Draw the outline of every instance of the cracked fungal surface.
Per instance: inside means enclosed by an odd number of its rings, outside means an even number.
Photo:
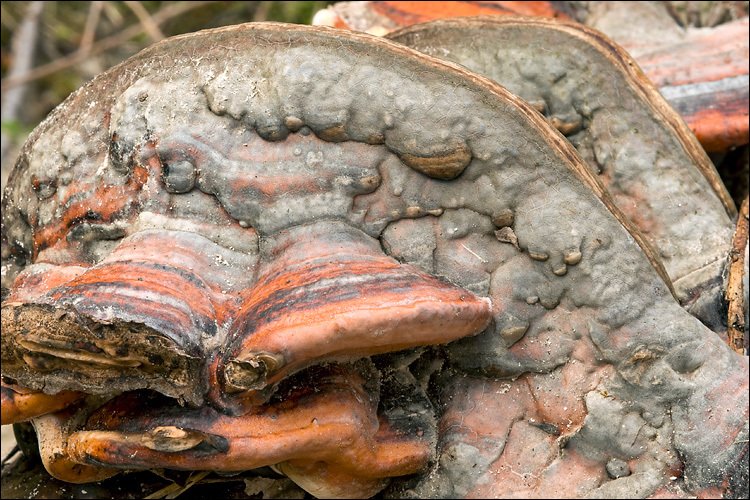
[[[576,23],[554,19],[503,16],[443,19],[404,28],[388,34],[389,38],[434,56],[456,62],[491,78],[526,100],[573,144],[594,173],[598,175],[609,191],[618,207],[631,219],[656,249],[674,283],[680,299],[687,302],[710,280],[720,276],[732,233],[731,216],[736,215],[736,209],[708,157],[682,121],[643,74],[629,55],[601,33]]]
[[[747,362],[677,304],[661,261],[576,152],[533,108],[488,78],[389,41],[354,32],[277,24],[249,24],[176,37],[155,45],[93,80],[52,113],[27,142],[3,199],[3,273],[15,282],[2,310],[3,422],[33,419],[47,470],[70,482],[96,481],[126,469],[243,470],[272,465],[315,496],[371,496],[384,488],[392,496],[619,494],[636,488],[644,496],[668,490],[684,496],[738,488],[737,458],[747,451]],[[21,401],[58,393],[66,400],[19,407]]]

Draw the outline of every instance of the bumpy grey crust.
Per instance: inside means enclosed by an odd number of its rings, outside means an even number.
[[[335,43],[327,42],[328,47],[308,47],[306,39],[327,28],[315,27],[302,34],[285,33],[280,25],[264,34],[255,26],[257,56],[247,49],[234,27],[213,32],[214,45],[204,44],[201,36],[186,35],[153,46],[92,81],[63,103],[31,136],[9,183],[5,214],[4,233],[11,248],[34,258],[28,223],[45,224],[58,214],[57,200],[63,199],[65,188],[86,172],[95,173],[102,183],[120,185],[127,181],[132,152],[144,148],[156,130],[162,142],[173,133],[190,142],[189,131],[203,123],[195,119],[210,110],[225,128],[232,126],[236,138],[283,140],[291,130],[310,130],[325,140],[337,142],[348,140],[383,145],[407,164],[430,171],[430,160],[447,165],[449,171],[440,178],[458,176],[471,158],[471,170],[464,177],[469,181],[482,176],[482,171],[507,161],[526,172],[511,183],[522,186],[539,182],[556,183],[568,176],[583,177],[608,205],[608,194],[558,136],[550,135],[540,144],[531,143],[498,151],[493,146],[493,135],[525,135],[522,131],[543,123],[535,113],[505,90],[474,74],[464,74],[460,82],[419,83],[406,90],[402,82],[415,74],[410,60],[416,55],[408,49],[378,39],[383,48],[370,47],[371,54],[356,54],[357,35],[334,34]],[[232,217],[249,222],[258,207],[237,207],[218,176],[210,169],[203,169],[197,187],[216,196]],[[491,90],[510,102],[482,116],[455,117],[455,111],[473,99],[477,86],[490,85]],[[343,215],[341,200],[353,198],[356,187],[337,186],[332,200],[297,202],[315,205],[308,217],[340,217],[364,219],[361,213]],[[522,165],[535,164],[539,149],[551,148],[571,160],[570,172],[552,170],[551,179],[542,179]],[[252,228],[272,230],[301,221],[274,219],[282,208],[254,216]],[[405,206],[400,212],[360,221],[367,234],[377,235],[385,225],[404,216]],[[403,63],[388,69],[377,59],[383,50],[407,53]],[[480,212],[496,215],[473,195],[466,200],[453,199],[445,208],[481,207]],[[313,169],[322,152],[299,154],[300,163]],[[340,62],[340,53],[350,51],[348,64],[356,62],[356,72]],[[431,60],[417,71],[427,76],[439,62]],[[421,122],[427,115],[435,120],[429,129]],[[419,206],[420,197],[412,195],[411,206]],[[523,187],[527,193],[541,188]]]
[[[737,212],[708,157],[679,117],[669,106],[627,53],[600,33],[579,24],[555,19],[504,16],[444,19],[403,28],[388,34],[389,38],[431,55],[458,63],[493,79],[530,103],[566,136],[612,193],[616,203],[638,226],[658,252],[681,297],[704,280],[701,269],[709,265],[711,277],[717,276],[728,251],[732,232],[730,216]]]
[[[183,220],[183,227],[165,223],[164,229],[194,231],[197,221],[212,227],[210,239],[220,245],[238,235],[231,248],[258,248],[258,256],[278,232],[292,226],[327,220],[342,221],[379,240],[387,254],[492,300],[495,324],[479,336],[452,344],[446,354],[460,381],[465,373],[514,380],[523,375],[539,374],[553,380],[557,371],[576,360],[575,350],[586,344],[598,353],[595,364],[611,365],[613,374],[603,382],[618,403],[600,402],[595,390],[586,394],[587,421],[570,439],[580,454],[592,460],[629,459],[647,451],[633,448],[633,435],[600,423],[633,418],[654,437],[648,453],[679,453],[686,465],[685,482],[695,489],[718,483],[736,458],[736,448],[720,451],[721,432],[697,432],[695,423],[703,412],[721,411],[725,430],[741,428],[747,410],[729,411],[723,399],[709,401],[706,396],[731,373],[747,379],[747,363],[676,304],[658,259],[650,258],[639,234],[613,205],[599,182],[568,143],[528,105],[488,79],[388,41],[340,30],[272,24],[241,25],[162,41],[92,81],[64,103],[33,133],[9,182],[3,204],[3,249],[18,268],[32,262],[97,264],[120,239],[142,230],[144,220]],[[161,177],[116,199],[119,209],[99,223],[71,218],[67,230],[91,224],[75,238],[51,238],[42,229],[53,224],[78,199],[102,200],[98,191],[126,185],[154,164],[167,165]],[[430,495],[462,494],[445,477],[480,478],[490,462],[475,470],[470,458],[451,460],[446,453],[415,488]],[[54,375],[20,378],[20,383],[39,388]],[[747,408],[747,394],[737,394],[732,403]],[[249,286],[256,269],[243,269]],[[101,393],[101,387],[80,387],[73,387]],[[735,437],[747,440],[746,428]],[[236,223],[222,232],[227,219]]]

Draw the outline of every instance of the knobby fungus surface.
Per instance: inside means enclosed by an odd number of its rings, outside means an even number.
[[[68,99],[30,136],[3,198],[3,272],[14,284],[2,307],[3,423],[32,419],[45,465],[53,476],[72,482],[98,481],[124,470],[159,469],[238,471],[270,465],[318,497],[370,497],[385,488],[389,496],[623,495],[736,493],[746,483],[748,362],[676,303],[663,263],[571,145],[533,108],[490,79],[385,39],[341,30],[268,23],[236,26],[172,38],[157,44],[93,80]],[[681,148],[681,143],[666,139],[662,148]]]
[[[493,79],[527,101],[572,143],[594,173],[598,175],[618,206],[638,228],[657,251],[674,284],[678,299],[714,330],[726,331],[726,324],[719,312],[722,308],[723,273],[731,244],[736,208],[710,160],[694,136],[628,54],[601,33],[577,23],[541,17],[481,17],[442,19],[400,29],[389,34],[389,38],[434,56],[456,62]]]
[[[722,152],[748,144],[748,54],[750,47],[748,40],[748,18],[737,4],[714,4],[714,8],[737,9],[731,17],[736,20],[713,27],[685,27],[677,17],[669,2],[585,2],[443,1],[386,1],[338,2],[315,14],[313,24],[353,29],[383,36],[399,28],[442,18],[517,15],[576,20],[604,33],[628,51],[638,62],[649,78],[684,119],[707,152]]]

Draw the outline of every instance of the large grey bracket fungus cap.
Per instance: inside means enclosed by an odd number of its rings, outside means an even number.
[[[385,39],[336,29],[265,23],[229,27],[163,40],[93,80],[55,110],[26,143],[3,199],[3,256],[8,276],[17,278],[2,315],[2,371],[20,386],[52,392],[71,389],[114,399],[94,412],[82,429],[65,426],[69,446],[53,442],[50,463],[84,464],[95,469],[187,467],[215,469],[276,464],[311,491],[368,497],[392,480],[389,494],[441,497],[514,493],[553,496],[569,485],[575,495],[637,491],[644,496],[660,491],[678,470],[683,476],[676,493],[686,495],[730,487],[743,470],[738,458],[747,452],[747,362],[675,302],[668,276],[659,259],[572,146],[536,110],[491,79]],[[329,436],[319,445],[315,419],[305,417],[305,450],[270,432],[257,433],[256,422],[272,426],[278,408],[288,408],[284,422],[326,406],[328,394],[338,406],[326,415],[359,437],[354,421],[367,431],[358,448],[342,455],[340,436]],[[411,429],[410,392],[434,395],[437,412],[421,410],[420,431],[398,434],[392,428]],[[274,349],[280,334],[296,336],[293,352],[257,350],[252,328],[259,322]],[[364,330],[331,314],[321,320],[314,315],[332,304],[376,324]],[[360,370],[355,377],[343,363],[372,355],[382,370]],[[402,436],[415,451],[404,465],[377,449],[402,449]],[[384,317],[377,305],[387,296],[391,308],[412,321]],[[376,389],[385,372],[405,382],[402,388]],[[326,324],[326,346],[301,318]],[[233,446],[239,437],[263,436],[264,447]],[[328,473],[357,487],[362,490],[337,490]],[[163,420],[173,414],[190,423],[189,432]],[[291,374],[277,389],[266,384],[277,373]],[[141,399],[134,390],[143,388],[166,394]],[[262,385],[273,392],[271,403],[255,390]],[[284,323],[286,315],[303,326],[298,331]],[[505,472],[505,459],[524,470]],[[157,405],[132,418],[148,400]],[[285,373],[287,359],[303,359]],[[411,352],[378,355],[407,347]]]
[[[686,125],[626,52],[600,32],[574,22],[538,17],[484,16],[468,18],[442,19],[406,27],[390,33],[388,38],[434,56],[456,62],[493,79],[531,104],[574,145],[594,173],[598,174],[619,208],[631,219],[657,251],[675,285],[678,297],[686,302],[720,276],[730,245],[735,207],[709,158]]]

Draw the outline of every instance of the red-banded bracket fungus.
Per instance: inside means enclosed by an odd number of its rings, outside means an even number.
[[[597,174],[619,208],[638,228],[656,250],[674,285],[677,299],[715,331],[726,332],[722,289],[732,237],[737,211],[710,159],[683,121],[625,51],[599,32],[575,22],[539,17],[487,16],[479,17],[442,19],[399,29],[389,34],[389,38],[434,56],[450,60],[493,79],[531,104],[574,145],[593,173]],[[565,263],[560,263],[559,272],[566,272]]]
[[[535,495],[704,494],[734,492],[746,484],[748,362],[678,304],[662,261],[575,150],[536,110],[489,78],[388,40],[344,30],[268,23],[236,26],[166,39],[94,79],[55,110],[26,143],[3,199],[3,272],[14,284],[2,307],[3,422],[31,420],[39,436],[41,456],[50,474],[69,482],[97,481],[125,470],[167,469],[233,472],[270,466],[318,497],[420,496],[424,497]],[[24,396],[38,401],[32,411],[14,403]]]
[[[516,15],[575,20],[604,33],[632,55],[650,79],[685,121],[707,152],[718,153],[747,145],[749,137],[748,112],[749,99],[748,82],[749,27],[746,6],[740,4],[714,3],[702,21],[696,11],[688,15],[687,23],[680,20],[681,7],[673,2],[655,2],[497,1],[467,2],[374,0],[370,1],[338,2],[316,13],[312,23],[367,32],[383,36],[399,28],[442,18]]]

